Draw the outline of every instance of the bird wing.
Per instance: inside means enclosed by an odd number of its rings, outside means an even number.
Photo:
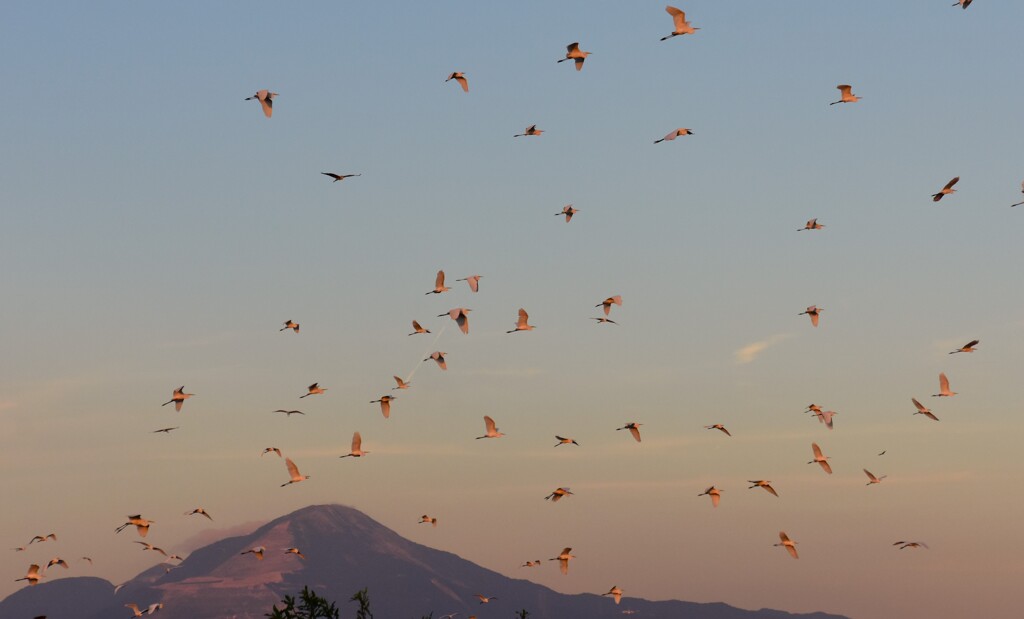
[[[783,544],[784,544],[791,541],[787,534],[783,531],[780,531],[779,534],[780,539]]]
[[[864,473],[868,476],[869,479],[873,481],[877,481],[877,480],[876,476],[866,469],[862,469]]]
[[[444,283],[445,275],[443,270],[439,270],[436,277],[435,284],[435,288],[440,288],[444,287]]]
[[[940,392],[944,393],[949,392],[950,388],[948,379],[944,373],[940,373],[939,377],[940,387]]]
[[[401,387],[404,383],[404,382],[401,378],[397,376],[393,376],[396,382],[398,387]]]
[[[637,442],[641,442],[641,438],[639,430],[634,424],[629,429],[633,437]]]
[[[336,180],[341,180],[341,178],[338,174],[322,172],[321,175],[326,175],[335,179]],[[291,321],[290,320],[285,323],[287,329],[288,328],[292,325],[290,325]]]
[[[259,100],[261,104],[264,113],[266,117],[270,118],[272,115],[272,107],[273,103],[271,98],[267,96],[261,96]],[[265,94],[265,91],[261,91],[261,92]]]
[[[464,334],[468,334],[469,327],[468,322],[468,316],[462,309],[452,310],[452,312],[457,312],[457,317],[453,315],[459,328]]]
[[[471,289],[471,291],[475,293],[478,292],[479,282],[479,276],[471,276],[473,277],[467,278],[467,282]]]
[[[292,479],[297,479],[301,477],[298,469],[294,462],[290,458],[286,458],[286,466],[289,473]]]
[[[496,433],[496,426],[495,422],[492,418],[488,416],[484,416],[484,419],[486,427],[487,433],[490,434]]]
[[[822,460],[817,463],[821,466],[821,467],[826,473],[831,475],[832,474],[832,470],[830,465],[826,460]]]
[[[535,124],[527,127],[526,132],[528,134],[536,131],[536,126]]]
[[[685,15],[684,12],[677,8],[672,6],[666,6],[665,8],[666,12],[674,17],[678,15],[683,16]]]
[[[819,323],[819,316],[817,312],[813,312],[815,313],[809,313],[810,318],[812,323],[812,326],[817,327]]]
[[[949,189],[953,187],[960,179],[959,175],[948,182],[944,187],[944,189]]]
[[[844,85],[837,85],[837,89],[839,89],[843,97],[846,97],[850,95],[852,89],[851,85],[847,85],[843,84]]]
[[[720,500],[720,496],[718,493],[714,493],[710,495],[712,501],[713,507],[717,507],[719,504]]]
[[[183,404],[183,400],[179,400],[175,401],[175,408],[176,412],[180,412],[182,409]]]
[[[382,413],[385,419],[388,419],[390,415],[390,405],[389,400],[382,399],[380,402]]]
[[[769,492],[775,496],[778,497],[777,493],[772,486],[768,484],[764,484],[762,487]]]
[[[577,71],[581,71],[582,68],[585,61],[585,58],[581,57],[575,59],[575,67]]]
[[[796,548],[792,545],[785,545],[785,548],[794,559],[798,559],[798,553]]]
[[[912,398],[912,401],[915,406],[920,412],[925,413],[929,410],[925,407],[918,401],[914,398]]]
[[[311,391],[317,388],[318,388],[318,383],[312,383],[308,388],[309,391]]]
[[[354,433],[352,440],[351,447],[352,452],[360,451],[361,445],[361,436],[358,431]]]
[[[820,448],[816,443],[812,443],[812,449],[816,459],[819,459],[823,457],[823,456],[822,452]]]
[[[971,341],[963,347],[966,348],[971,348],[975,346],[980,342],[976,339]]]
[[[460,85],[464,91],[468,93],[469,91],[468,83],[465,77],[461,76],[454,77]]]
[[[518,318],[517,327],[523,327],[527,326],[529,316],[525,309],[521,308],[518,311]]]
[[[567,52],[570,53],[574,52],[574,51],[578,52],[579,50],[579,43],[575,42],[568,45],[567,46]]]
[[[39,573],[40,566],[36,564],[31,564],[28,571],[27,576],[31,577],[32,576],[38,576],[38,571]]]

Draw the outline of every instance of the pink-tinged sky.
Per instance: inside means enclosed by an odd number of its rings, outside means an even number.
[[[1024,365],[1024,207],[1008,208],[1021,198],[1022,3],[980,1],[965,11],[937,1],[806,2],[697,2],[681,5],[698,33],[660,42],[673,27],[660,2],[368,4],[247,4],[244,10],[204,3],[9,4],[0,9],[0,53],[6,59],[0,157],[0,280],[4,315],[0,330],[0,544],[10,549],[53,531],[60,539],[0,556],[0,596],[16,590],[28,564],[62,556],[73,566],[47,579],[93,574],[121,583],[156,560],[113,529],[135,512],[157,521],[146,540],[175,553],[212,528],[232,529],[315,503],[348,503],[416,541],[566,592],[606,592],[614,583],[633,596],[841,613],[858,618],[1016,616],[1021,558],[1020,370]],[[523,561],[555,556],[566,545],[578,557],[565,577],[553,565],[520,571]],[[281,448],[312,479],[286,488],[284,460],[259,454],[268,445]],[[556,62],[573,40],[592,53],[581,73]],[[280,93],[269,121],[247,97],[264,87]],[[832,432],[801,411],[813,402],[838,412]],[[468,337],[441,315],[454,307],[472,307]],[[833,476],[807,463],[814,441],[831,457]],[[196,394],[179,413],[163,404],[181,384]],[[604,325],[594,305],[614,293],[625,299]],[[774,546],[782,529],[800,544],[798,562]],[[850,83],[861,102],[832,106],[839,83]],[[446,270],[452,292],[427,296],[438,268]],[[369,457],[340,460],[357,430]],[[537,330],[507,336],[523,306]],[[448,372],[419,361],[436,349],[448,352]],[[388,421],[369,401],[398,392]],[[958,192],[935,204],[929,197],[956,175]],[[747,488],[749,479],[771,479],[780,497]],[[941,371],[960,395],[934,399]],[[941,422],[913,415],[912,396],[931,407]],[[817,330],[799,312],[812,303],[824,308]],[[724,490],[717,510],[699,493],[712,484]],[[482,441],[486,414],[507,436]],[[554,505],[542,498],[561,485],[576,493]],[[570,224],[553,215],[569,202],[581,211]],[[642,444],[614,428],[641,422]],[[896,550],[896,540],[924,541],[931,550]],[[974,354],[946,354],[976,337],[982,343]],[[411,378],[412,389],[392,393],[393,374]],[[531,123],[546,131],[541,137],[511,138]],[[695,134],[652,145],[676,126]],[[483,274],[478,294],[455,278]],[[582,446],[553,447],[555,434],[575,437]],[[443,78],[464,70],[470,93]],[[277,331],[286,318],[302,323],[301,334]],[[328,393],[298,400],[314,380]],[[324,171],[363,175],[331,184]],[[434,332],[409,338],[413,318]],[[869,488],[863,467],[888,478]],[[440,518],[437,528],[416,525],[423,513]],[[201,505],[216,519],[181,515]],[[826,228],[796,233],[813,216]],[[732,438],[702,426],[725,423]]]

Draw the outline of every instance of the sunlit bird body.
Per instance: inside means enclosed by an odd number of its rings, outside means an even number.
[[[397,399],[397,396],[383,395],[379,400],[370,401],[370,403],[380,403],[381,412],[385,419],[388,419],[390,415],[390,402]]]
[[[602,594],[602,596],[606,596],[611,595],[616,605],[620,603],[623,594],[623,590],[617,586],[613,586],[607,593]]]
[[[933,394],[933,397],[951,397],[957,395],[957,392],[950,391],[950,386],[949,381],[947,377],[944,373],[940,373],[939,376],[940,392],[936,394]]]
[[[480,604],[485,604],[489,603],[494,600],[497,600],[498,598],[494,596],[490,596],[490,597],[479,594],[474,594],[475,597],[478,598]]]
[[[665,135],[664,137],[654,141],[654,144],[660,143],[664,141],[672,141],[676,139],[676,137],[688,135],[693,135],[692,129],[684,128],[678,128]]]
[[[446,360],[445,358],[446,352],[439,351],[435,351],[427,358],[423,361],[433,360],[437,363],[438,367],[442,370],[447,370]]]
[[[772,486],[770,480],[748,480],[749,483],[754,484],[747,489],[752,489],[758,487],[760,487],[771,494],[777,497],[779,496],[778,494]]]
[[[252,96],[245,99],[246,101],[255,99],[259,101],[263,110],[265,116],[269,119],[272,115],[273,109],[273,100],[278,94],[264,89],[258,91]]]
[[[719,504],[722,490],[718,489],[714,486],[706,488],[704,492],[697,496],[704,496],[706,495],[710,497],[713,507],[717,508]]]
[[[155,521],[143,518],[139,515],[129,515],[127,522],[119,526],[114,532],[118,533],[129,526],[135,526],[139,535],[144,538],[148,533],[149,528]]]
[[[454,308],[445,314],[438,315],[438,317],[449,316],[454,321],[455,321],[462,333],[468,335],[469,329],[468,316],[468,312],[473,311],[468,308],[459,308]]]
[[[925,416],[936,421],[940,420],[927,408],[914,398],[912,398],[912,402],[918,410],[913,414],[915,415],[920,414]]]
[[[709,430],[716,429],[728,436],[731,437],[731,433],[721,424],[714,424],[712,425],[704,426],[704,428]]]
[[[799,559],[796,547],[797,542],[792,541],[784,531],[780,531],[779,535],[781,542],[773,545],[776,546],[783,546],[794,559]]]
[[[469,287],[473,293],[478,292],[479,288],[479,280],[484,276],[478,275],[472,275],[465,278],[461,278],[455,281],[466,281]]]
[[[263,546],[258,546],[245,551],[240,553],[240,555],[253,554],[258,560],[262,561],[264,557],[264,553],[267,549]]]
[[[290,458],[286,458],[285,461],[288,472],[291,478],[289,481],[281,485],[281,487],[300,482],[309,479],[310,475],[301,475],[298,468]]]
[[[673,6],[666,6],[665,10],[673,19],[674,25],[674,29],[672,33],[660,39],[662,41],[678,36],[688,34],[694,34],[698,27],[692,27],[685,17],[685,12]]]
[[[445,81],[456,80],[463,90],[464,92],[469,93],[469,87],[464,72],[452,72]]]
[[[299,323],[297,323],[289,319],[282,324],[284,325],[279,331],[291,329],[295,333],[300,333],[300,327]]]
[[[950,352],[949,354],[964,353],[972,353],[976,350],[976,346],[979,344],[979,340],[976,339],[969,342],[962,347],[956,350]]]
[[[494,420],[489,416],[484,415],[484,419],[486,432],[483,436],[476,437],[476,439],[493,438],[499,438],[505,436],[502,432],[498,431]]]
[[[973,0],[959,0],[951,6],[954,6],[952,7],[960,6],[965,10],[971,4]]]
[[[828,461],[828,457],[823,455],[822,451],[816,443],[812,443],[812,450],[815,458],[807,464],[819,464],[826,473],[830,475],[832,474],[832,470]]]
[[[198,514],[203,516],[207,518],[208,520],[212,521],[212,518],[205,509],[201,507],[198,507],[193,510],[184,514],[185,515],[194,515]]]
[[[621,295],[616,295],[607,298],[603,301],[594,307],[602,307],[604,312],[605,316],[609,316],[610,314],[612,304],[622,306],[623,301]]]
[[[530,560],[521,565],[520,567],[536,567],[541,565],[542,564],[542,560]]]
[[[450,288],[445,286],[445,274],[443,270],[438,270],[435,280],[435,285],[434,289],[424,294],[439,294],[451,290]],[[415,332],[419,332],[418,330]],[[415,330],[415,324],[414,327]]]
[[[830,103],[831,106],[839,103],[850,103],[859,101],[861,97],[852,94],[852,86],[844,84],[836,87],[840,91],[841,95],[840,100]]]
[[[570,204],[565,206],[564,206],[561,212],[555,214],[555,216],[564,215],[565,217],[565,222],[569,223],[574,215],[580,210],[575,208]]]
[[[15,580],[15,582],[26,580],[31,587],[37,584],[42,576],[39,574],[40,566],[37,564],[31,564],[28,569],[26,576]]]
[[[313,395],[322,394],[326,392],[329,388],[321,388],[318,383],[314,383],[308,386],[308,393],[300,397],[300,399]]]
[[[940,201],[945,195],[948,195],[956,192],[957,190],[952,188],[960,179],[959,175],[951,180],[937,193],[932,195],[933,201],[936,202]]]
[[[436,517],[432,517],[425,514],[421,516],[419,521],[420,525],[425,523],[430,524],[436,528],[438,520]]]
[[[581,72],[586,57],[590,55],[592,52],[581,51],[578,42],[575,42],[567,45],[567,52],[565,58],[558,60],[559,63],[569,60],[574,60],[576,70]]]
[[[165,402],[160,406],[165,406],[168,404],[174,403],[176,411],[180,412],[183,404],[185,400],[195,395],[195,394],[184,392],[184,385],[179,388],[174,390],[172,397],[169,401]]]
[[[824,228],[825,226],[822,224],[817,223],[817,218],[813,218],[815,219],[808,220],[804,227],[796,230],[798,231],[811,230],[819,230]]]
[[[396,382],[397,386],[392,388],[392,390],[405,390],[411,388],[411,383],[405,381],[401,378],[397,376],[392,376]]]
[[[823,308],[820,308],[814,305],[813,305],[806,308],[806,310],[797,315],[803,315],[805,314],[809,316],[812,324],[815,327],[817,327],[819,323],[819,315],[823,310]]]
[[[620,428],[617,428],[617,430],[629,430],[636,442],[641,442],[641,437],[639,427],[644,424],[633,422],[631,422]]]
[[[414,332],[407,335],[411,335],[427,333],[431,333],[432,332],[424,328],[415,320],[412,321],[412,325]]]
[[[339,457],[341,458],[350,457],[361,457],[371,452],[367,451],[363,451],[361,448],[362,439],[360,434],[358,431],[353,434],[350,453]]]
[[[563,575],[567,575],[570,559],[575,558],[575,556],[570,554],[572,549],[571,547],[565,547],[557,557],[549,559],[549,561],[558,561],[559,563],[560,570]]]
[[[568,437],[564,437],[556,435],[555,437],[559,442],[553,447],[557,447],[563,445],[571,444],[579,446],[579,443],[575,440]]]
[[[887,477],[887,475],[876,476],[866,469],[862,469],[867,476],[870,481],[865,485],[869,485],[881,483],[881,481]]]
[[[518,311],[518,318],[515,329],[507,331],[506,333],[513,333],[523,331],[529,331],[534,329],[535,327],[528,324],[529,315],[522,307]]]
[[[827,411],[819,410],[817,411],[812,411],[815,417],[830,430],[834,430],[834,424],[833,417],[839,413],[829,410]]]
[[[540,136],[545,130],[537,129],[537,125],[534,124],[529,126],[525,129],[524,133],[515,135],[512,137],[535,136]]]
[[[559,487],[551,493],[545,497],[545,500],[549,500],[553,503],[557,502],[566,496],[570,496],[574,494],[569,488],[565,487]]]

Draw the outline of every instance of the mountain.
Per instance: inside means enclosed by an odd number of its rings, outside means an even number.
[[[106,619],[130,616],[123,604],[133,602],[143,607],[158,601],[165,605],[159,616],[165,619],[259,619],[286,595],[295,595],[306,585],[342,608],[342,617],[352,617],[354,605],[347,602],[354,592],[368,586],[373,613],[381,619],[416,619],[433,612],[435,617],[456,612],[462,617],[507,617],[524,607],[533,619],[621,619],[623,610],[632,609],[638,618],[687,619],[776,619],[798,617],[806,619],[843,619],[837,615],[814,613],[798,615],[770,609],[744,610],[719,603],[705,604],[677,601],[650,601],[626,597],[618,607],[609,598],[591,594],[565,595],[529,581],[509,578],[448,553],[413,543],[354,509],[338,505],[309,506],[272,521],[248,535],[228,538],[196,550],[176,569],[168,571],[158,565],[139,574],[116,592],[107,581],[95,578],[65,578],[22,589],[0,602],[0,618],[17,618],[47,615],[49,619]],[[263,561],[243,551],[260,546],[267,548]],[[477,593],[497,597],[497,601],[482,606],[473,595]],[[282,551],[288,547],[302,548],[306,560]]]

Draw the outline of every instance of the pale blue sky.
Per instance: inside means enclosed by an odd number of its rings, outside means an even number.
[[[10,554],[0,564],[0,596],[10,593],[29,562],[91,554],[97,565],[63,572],[124,580],[152,562],[112,528],[139,512],[158,521],[149,539],[170,551],[201,530],[273,517],[314,502],[346,502],[417,541],[567,592],[603,592],[616,583],[630,595],[881,617],[1007,615],[1018,601],[999,594],[1020,571],[1019,496],[999,497],[1024,479],[1013,453],[1021,430],[1017,386],[1024,342],[1024,294],[1020,287],[1022,200],[1020,35],[1024,4],[979,0],[965,12],[944,2],[703,2],[681,4],[698,33],[660,42],[673,28],[661,2],[380,3],[28,3],[0,6],[0,43],[5,91],[0,158],[0,276],[5,319],[0,330],[0,493],[8,497],[0,521],[7,548],[54,530],[60,545]],[[385,422],[372,403],[433,349],[449,352],[449,372],[423,364]],[[568,545],[579,555],[569,576],[517,567]],[[258,455],[269,444],[285,450],[313,479],[283,490],[284,465]],[[833,433],[799,413],[811,401],[840,412]],[[626,301],[611,314],[621,325],[594,325],[595,304],[614,293]],[[573,40],[592,53],[582,72],[555,62]],[[473,308],[469,337],[436,315],[458,306]],[[833,477],[805,465],[814,440],[833,458]],[[247,97],[263,87],[280,93],[269,121]],[[771,546],[782,528],[801,544],[798,563]],[[161,405],[181,383],[196,394],[179,414]],[[356,429],[373,455],[339,461]],[[507,438],[480,442],[484,413],[494,416]],[[838,83],[850,83],[862,102],[832,106]],[[895,551],[889,544],[908,537],[929,542],[930,552]],[[538,330],[506,336],[521,306]],[[939,371],[948,373],[958,397],[934,399]],[[756,477],[775,480],[780,499],[744,487]],[[726,490],[718,510],[696,495],[711,483]],[[644,422],[641,446],[614,429],[628,421]],[[825,307],[818,330],[796,314],[812,303]],[[749,363],[737,363],[736,351],[759,342],[772,342]],[[958,192],[935,205],[929,196],[959,174]],[[913,416],[912,396],[933,407],[941,423]],[[540,499],[561,484],[578,494],[553,506]],[[454,291],[425,297],[442,267]],[[216,517],[214,525],[179,516],[200,504]],[[555,433],[576,436],[582,448],[551,450]],[[470,94],[443,80],[456,69],[468,74]],[[864,488],[863,468],[891,476],[879,486]],[[975,337],[983,341],[974,355],[945,354]],[[582,210],[569,225],[553,215],[569,202]],[[652,145],[675,127],[690,127],[695,135]],[[296,400],[314,380],[330,389],[324,396]],[[406,336],[415,317],[440,336]],[[268,411],[299,406],[308,415],[282,420]],[[442,518],[437,530],[414,525],[422,512]],[[478,295],[454,278],[484,274]],[[288,317],[302,323],[301,335],[276,331]],[[546,131],[541,137],[511,138],[533,123]],[[364,175],[332,184],[322,171]],[[795,233],[812,216],[827,228]],[[726,423],[733,439],[701,428]],[[148,432],[180,425],[170,437]]]

